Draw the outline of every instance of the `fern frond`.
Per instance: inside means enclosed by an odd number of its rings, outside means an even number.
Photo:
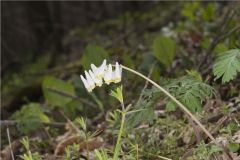
[[[202,107],[202,103],[207,97],[211,97],[214,93],[214,89],[210,86],[209,85],[197,80],[194,78],[187,76],[186,76],[170,81],[170,83],[164,87],[179,100],[184,104],[193,112],[197,112],[201,111]]]
[[[240,49],[234,49],[227,51],[217,58],[216,62],[214,63],[213,70],[214,76],[216,76],[215,79],[222,77],[222,83],[228,82],[236,77],[238,72],[240,72]]]

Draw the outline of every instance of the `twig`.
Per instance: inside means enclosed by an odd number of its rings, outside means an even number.
[[[10,148],[12,160],[15,160],[12,148],[11,141],[10,137],[9,128],[7,128],[7,135]]]
[[[228,32],[221,36],[218,41],[220,42],[220,41],[224,40],[224,39],[237,31],[239,31],[240,29],[240,24],[238,25],[233,28]]]
[[[35,76],[36,75],[41,76],[49,74],[53,74],[62,73],[64,71],[70,71],[68,70],[72,71],[71,70],[79,69],[83,66],[82,65],[76,64],[71,64],[67,65],[63,67],[56,67],[48,70],[44,70],[39,72],[34,72],[26,74],[29,75]]]
[[[76,132],[80,134],[81,136],[82,133],[79,129],[67,116],[61,111],[60,112],[62,115],[68,122],[75,131]]]
[[[226,32],[225,36],[222,35],[230,19],[231,19],[235,12],[231,10],[233,9],[231,8],[229,8],[222,21],[220,25],[218,26],[221,26],[213,39],[210,45],[210,46],[206,52],[206,53],[201,62],[199,63],[198,68],[201,68],[203,64],[205,64],[206,61],[208,57],[220,41],[226,38],[227,37],[226,35],[230,35],[236,31],[235,29],[230,31],[227,34]]]
[[[201,123],[205,124],[206,123],[214,121],[216,121],[225,115],[223,114],[225,113],[219,113],[215,114],[211,116],[208,117],[208,118],[201,120]],[[230,109],[229,111],[230,113],[234,113],[240,111],[240,105],[237,105],[239,106]]]
[[[143,92],[147,87],[149,83],[149,81],[146,81],[144,86],[142,90],[141,89],[141,93],[137,102],[139,102],[143,96]],[[154,65],[153,63],[150,69],[149,73],[147,77],[150,78],[151,75],[153,71],[154,67],[156,63],[155,61]]]
[[[12,120],[0,120],[0,124],[1,128],[3,126],[13,126],[17,124],[19,122]],[[65,123],[55,122],[43,122],[41,123],[45,126],[57,127],[56,128],[60,127],[64,127],[65,125]]]
[[[202,138],[200,133],[199,130],[198,126],[196,126],[193,120],[188,116],[187,115],[188,120],[190,123],[193,129],[196,136],[197,142],[198,143],[200,143]]]
[[[146,154],[150,155],[150,156],[159,158],[165,160],[172,160],[172,159],[158,155],[151,153],[143,151],[139,149],[141,151]]]

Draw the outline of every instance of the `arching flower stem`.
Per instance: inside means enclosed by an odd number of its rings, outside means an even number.
[[[136,71],[125,66],[121,65],[122,68],[135,74],[150,82],[150,83],[156,87],[166,95],[178,105],[181,109],[182,110],[189,116],[193,119],[193,120],[204,132],[211,140],[215,142],[215,139],[212,135],[201,123],[185,106],[173,96],[166,90],[155,82],[150,79],[142,74]]]

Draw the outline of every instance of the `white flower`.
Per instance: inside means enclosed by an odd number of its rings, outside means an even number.
[[[92,79],[95,83],[96,85],[100,87],[101,85],[102,87],[103,81],[102,83],[102,78],[98,78],[90,69],[89,73]]]
[[[107,65],[106,64],[106,60],[104,60],[100,67],[97,67],[93,64],[91,64],[91,68],[93,69],[88,71],[90,72],[85,71],[85,77],[81,75],[82,76],[80,76],[86,89],[90,92],[97,86],[102,86],[103,82],[103,79],[106,84],[109,84],[113,82],[115,83],[119,83],[121,80],[122,69],[121,64],[120,66],[118,62],[116,62],[115,69],[113,72],[112,66],[111,64]]]
[[[82,81],[85,87],[88,91],[89,92],[93,91],[92,90],[89,84],[85,78],[81,75],[80,76]]]
[[[95,84],[91,77],[87,71],[85,71],[86,80],[82,75],[80,76],[86,89],[89,91],[87,92],[90,92],[95,88]]]
[[[103,78],[104,78],[104,80],[106,84],[111,84],[109,83],[113,82],[112,76],[113,78],[112,66],[113,65],[109,64]]]
[[[91,88],[94,89],[95,88],[95,84],[91,77],[87,71],[85,71],[85,75],[88,83]]]
[[[113,75],[112,79],[114,83],[119,83],[121,81],[122,67],[117,63],[119,62],[116,62],[115,69],[114,73],[113,71]]]
[[[104,77],[106,66],[106,59],[104,59],[103,63],[99,66],[101,67],[97,67],[93,64],[91,64],[91,67],[94,74],[98,79],[100,79]]]

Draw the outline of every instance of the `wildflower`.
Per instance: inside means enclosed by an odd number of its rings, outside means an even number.
[[[95,84],[91,77],[87,71],[85,71],[86,80],[82,75],[80,76],[83,82],[85,87],[88,91],[89,92],[90,92],[95,88]]]
[[[81,75],[80,76],[82,81],[85,87],[88,91],[89,92],[93,91],[92,90],[86,79]]]
[[[104,78],[104,80],[106,84],[111,84],[109,83],[113,82],[113,77],[112,66],[113,65],[109,64],[103,78]]]
[[[98,78],[90,69],[89,73],[92,79],[95,83],[96,85],[100,87],[101,85],[102,87],[103,81],[102,83],[102,78]]]
[[[119,83],[121,81],[122,67],[117,63],[119,62],[116,62],[115,69],[115,71],[113,73],[113,77],[112,78],[114,82],[115,83]]]
[[[81,75],[82,76],[80,76],[86,89],[90,92],[96,87],[94,86],[102,86],[103,82],[103,79],[106,84],[109,84],[113,82],[115,83],[119,83],[121,81],[122,67],[118,64],[120,63],[116,62],[115,69],[114,71],[111,64],[107,65],[106,64],[106,60],[104,60],[100,67],[97,67],[93,64],[91,64],[91,66],[92,70],[86,71],[85,72],[85,77]]]
[[[106,67],[106,59],[104,59],[103,63],[99,66],[101,67],[97,67],[93,64],[91,64],[91,67],[94,74],[98,79],[100,79],[104,77],[104,75]]]

